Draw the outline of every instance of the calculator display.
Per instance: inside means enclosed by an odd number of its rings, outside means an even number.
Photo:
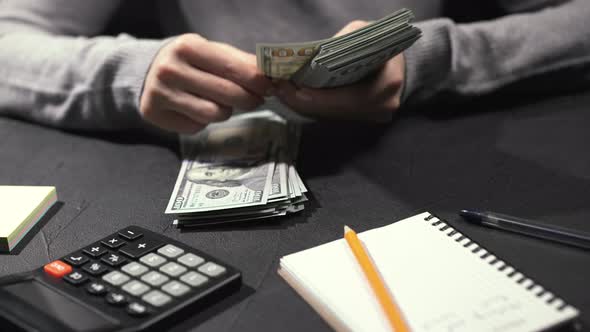
[[[60,294],[43,284],[38,282],[33,279],[3,286],[0,290],[13,296],[36,310],[37,312],[27,313],[31,315],[39,314],[50,317],[56,325],[62,325],[74,331],[103,331],[111,329],[118,325],[110,319]],[[0,301],[8,300],[5,298]]]

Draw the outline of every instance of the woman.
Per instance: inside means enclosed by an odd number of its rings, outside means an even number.
[[[113,37],[99,37],[107,22],[123,1],[111,0],[84,2],[73,0],[0,0],[0,114],[24,118],[58,127],[90,129],[129,128],[149,123],[163,129],[184,133],[194,133],[211,123],[226,120],[236,108],[250,110],[262,104],[265,96],[276,95],[296,112],[315,117],[386,121],[401,107],[435,101],[444,96],[459,99],[477,96],[525,82],[529,90],[540,91],[547,88],[531,78],[552,77],[567,70],[574,75],[558,82],[563,88],[575,80],[588,83],[590,75],[590,37],[585,28],[590,12],[590,0],[497,0],[492,3],[506,16],[462,25],[441,16],[445,1],[375,0],[368,4],[352,0],[283,1],[269,0],[246,1],[232,0],[216,1],[159,0],[161,23],[170,35],[186,33],[172,39],[158,40],[143,40],[124,35]],[[416,10],[423,37],[405,53],[392,59],[375,75],[357,84],[340,88],[318,90],[295,87],[287,81],[274,84],[257,69],[254,55],[238,48],[253,50],[255,42],[285,42],[325,38],[345,24],[340,34],[367,24],[355,18],[377,19],[404,6]]]

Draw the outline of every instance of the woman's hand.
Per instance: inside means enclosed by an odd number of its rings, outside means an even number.
[[[186,34],[178,37],[162,48],[156,57],[147,74],[140,103],[140,112],[145,120],[163,129],[188,134],[194,133],[206,127],[209,123],[223,121],[230,117],[234,108],[252,110],[264,102],[263,98],[272,87],[272,82],[263,75],[257,68],[255,55],[244,52],[228,45],[209,41],[196,34]]]
[[[404,81],[405,62],[402,53],[390,60],[375,74],[355,84],[342,87],[322,89],[298,88],[289,82],[282,80],[279,84],[278,95],[282,102],[298,113],[315,118],[331,119],[360,120],[379,122],[385,122],[391,119],[400,106],[402,88]],[[337,36],[359,29],[368,23],[363,21],[353,21],[340,31]]]

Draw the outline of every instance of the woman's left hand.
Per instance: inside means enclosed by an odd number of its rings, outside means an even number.
[[[378,72],[362,81],[348,86],[323,89],[298,88],[288,81],[279,81],[277,94],[280,100],[295,111],[303,115],[323,119],[362,120],[373,122],[388,122],[400,107],[402,88],[404,81],[405,63],[403,53],[387,61]],[[353,21],[341,30],[337,35],[345,34],[365,26],[368,22],[360,21]]]

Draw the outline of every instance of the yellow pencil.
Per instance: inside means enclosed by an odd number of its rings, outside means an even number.
[[[347,226],[344,226],[344,236],[356,259],[363,271],[381,306],[391,326],[395,332],[409,332],[410,330],[404,319],[401,311],[394,301],[392,296],[385,285],[377,269],[369,257],[356,233]]]

